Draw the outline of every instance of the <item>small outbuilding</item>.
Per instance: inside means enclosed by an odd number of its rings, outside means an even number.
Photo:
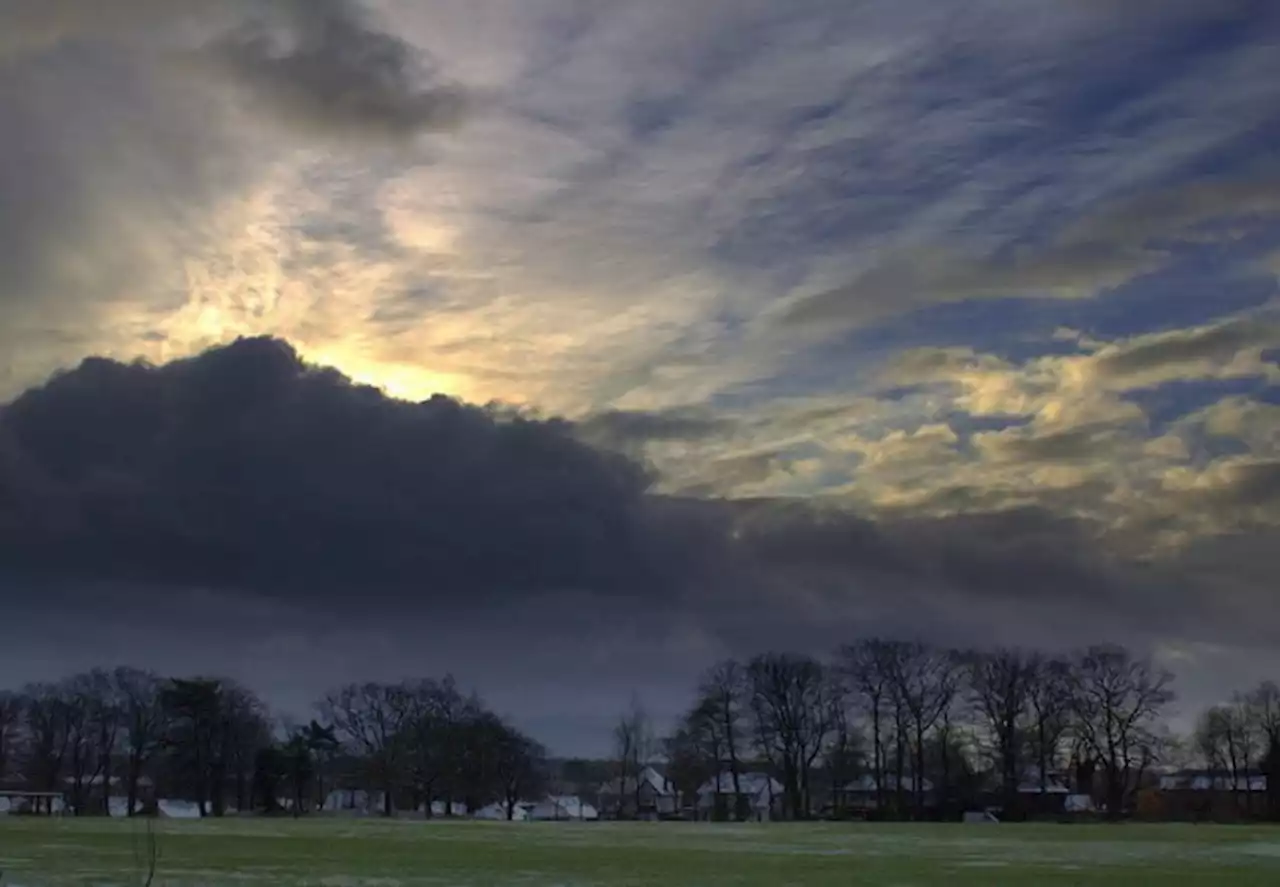
[[[561,795],[559,796],[550,796],[534,805],[528,812],[528,819],[540,821],[593,821],[599,819],[599,812],[595,807],[572,795]]]

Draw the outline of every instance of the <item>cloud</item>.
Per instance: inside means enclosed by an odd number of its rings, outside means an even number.
[[[172,311],[183,303],[191,259],[219,245],[227,218],[295,148],[333,146],[332,136],[399,142],[419,132],[453,126],[461,107],[461,92],[432,69],[423,51],[380,29],[356,3],[259,0],[218,4],[132,0],[104,5],[87,0],[19,1],[0,10],[0,126],[7,134],[0,151],[0,340],[11,361],[0,382],[9,391],[40,376],[61,358],[102,348],[136,353],[137,333],[117,329],[114,320]]]
[[[1161,266],[1163,260],[1159,254],[1139,251],[1072,247],[1015,260],[994,260],[978,264],[935,255],[911,255],[899,261],[877,266],[847,285],[815,294],[794,303],[781,318],[788,325],[828,325],[834,321],[862,325],[924,305],[961,302],[977,299],[1023,298],[1087,298]]]
[[[272,29],[270,22],[253,21],[209,46],[211,56],[239,85],[264,102],[267,110],[320,134],[337,129],[365,138],[377,136],[403,138],[425,131],[452,128],[461,121],[466,102],[460,86],[439,83],[421,51],[396,36],[376,29],[355,0],[294,0],[281,4],[285,27]]]
[[[507,595],[542,589],[674,589],[680,579],[664,572],[697,561],[697,550],[676,551],[698,535],[675,515],[643,497],[649,481],[637,465],[579,444],[567,424],[508,417],[440,398],[420,404],[392,401],[374,390],[353,385],[335,372],[306,365],[281,341],[257,338],[158,368],[93,359],[16,400],[0,417],[16,453],[5,462],[32,470],[6,479],[6,487],[37,483],[43,498],[7,506],[6,522],[19,530],[6,538],[7,561],[15,566],[101,578],[322,594],[324,588],[384,588],[441,601],[481,590]]]
[[[425,130],[451,127],[459,120],[464,104],[460,87],[441,83],[424,51],[379,28],[362,0],[233,0],[215,5],[182,0],[122,0],[108,6],[88,0],[16,0],[3,10],[4,35],[0,40],[0,55],[19,57],[56,50],[62,44],[77,42],[150,54],[161,66],[156,72],[174,76],[183,70],[168,63],[184,58],[208,63],[262,103],[273,119],[302,124],[309,132],[358,131],[361,136],[406,137]]]
[[[1217,582],[1268,623],[1257,568],[1268,552],[1276,367],[1272,269],[1280,208],[1273,155],[1280,59],[1268,41],[1277,14],[1268,3],[1051,3],[1027,17],[1006,0],[973,0],[961,14],[927,2],[772,4],[756,0],[616,5],[498,0],[486,16],[460,0],[424,3],[281,0],[15,0],[0,4],[0,390],[5,398],[88,353],[106,356],[21,399],[43,419],[0,432],[0,538],[44,541],[21,552],[28,568],[81,588],[82,576],[122,576],[145,603],[205,585],[267,588],[286,611],[353,609],[346,588],[433,608],[435,635],[457,627],[551,673],[581,653],[593,673],[654,674],[650,648],[684,665],[709,652],[834,642],[871,626],[926,627],[942,639],[1048,639],[1071,620],[1191,650],[1195,635],[1233,642],[1258,626],[1228,626],[1203,608]],[[474,606],[498,597],[529,636],[487,635]],[[392,642],[372,624],[362,642],[413,663],[414,636]],[[247,478],[269,465],[267,483],[214,482],[219,455]],[[243,335],[257,345],[174,364]],[[415,403],[403,404],[314,368],[316,363]],[[320,629],[287,650],[339,647]],[[110,524],[131,535],[108,548],[91,530]],[[258,336],[289,340],[297,352],[276,357]],[[148,548],[192,525],[201,535]],[[1233,565],[1228,540],[1251,537]],[[244,378],[277,380],[256,395]]]
[[[575,591],[684,598],[695,588],[713,597],[763,566],[825,573],[835,569],[867,571],[981,593],[959,553],[968,523],[913,518],[882,523],[846,511],[772,499],[729,505],[655,495],[648,474],[630,459],[581,444],[573,424],[472,407],[440,397],[419,404],[393,400],[327,369],[306,364],[280,340],[248,339],[159,367],[93,359],[18,398],[0,414],[6,509],[7,562],[42,574],[231,589],[323,599],[353,586],[446,604],[459,596],[544,594]],[[938,426],[879,442],[882,452],[894,442],[926,450],[956,442],[951,430]],[[1051,536],[1052,523],[1027,523],[1041,540]],[[1000,557],[992,554],[983,569],[998,570]]]
[[[851,283],[795,300],[781,318],[790,325],[830,324],[833,320],[863,325],[914,307],[982,299],[1024,298],[1087,299],[1161,269],[1176,260],[1170,243],[1230,235],[1206,233],[1201,227],[1216,220],[1228,219],[1256,224],[1260,220],[1280,218],[1280,180],[1270,173],[1229,180],[1197,183],[1125,201],[1072,223],[1050,244],[1023,248],[977,262],[932,250],[921,250],[873,266]]]
[[[1274,318],[1274,309],[1269,307],[1200,326],[1136,335],[1107,341],[1078,337],[1079,354],[1037,356],[1017,363],[962,347],[909,349],[892,357],[881,371],[878,383],[881,390],[920,385],[953,385],[964,393],[959,404],[974,413],[1049,414],[1072,408],[1086,409],[1104,404],[1108,396],[1179,381],[1246,378],[1277,379],[1275,363],[1266,359],[1266,351],[1280,343],[1280,328]]]
[[[262,0],[231,0],[218,4],[204,4],[190,0],[119,0],[108,5],[85,0],[11,0],[3,9],[4,30],[0,32],[0,56],[15,56],[46,51],[60,43],[95,39],[127,42],[140,38],[145,42],[179,37],[184,23],[207,27],[225,26],[263,6]]]
[[[554,676],[589,661],[596,700],[624,699],[646,651],[666,651],[666,671],[648,673],[661,709],[677,710],[687,676],[715,657],[779,646],[821,652],[851,638],[877,631],[964,645],[994,642],[1064,645],[1104,637],[1134,643],[1230,643],[1251,633],[1220,618],[1203,563],[1225,556],[1200,539],[1192,575],[1177,572],[1192,554],[1186,547],[1136,563],[1112,526],[1048,497],[1025,503],[926,484],[935,499],[951,494],[955,508],[935,513],[890,499],[806,498],[700,499],[659,494],[646,470],[625,456],[587,446],[578,424],[437,398],[421,403],[398,401],[302,360],[279,339],[248,339],[159,367],[92,358],[0,409],[0,538],[18,624],[42,624],[42,599],[65,611],[98,612],[107,598],[128,609],[102,617],[122,644],[147,625],[171,626],[204,612],[198,660],[213,662],[220,631],[253,663],[295,704],[343,675],[336,665],[305,681],[267,651],[286,643],[302,655],[334,645],[346,651],[343,668],[395,677],[406,668],[451,669],[503,694],[514,677],[473,657],[494,644],[521,656],[523,676]],[[982,478],[964,471],[965,440],[952,425],[937,423],[874,438],[847,436],[839,442],[888,484],[910,485],[912,472],[934,470],[954,483]],[[1222,508],[1270,503],[1273,466],[1241,464],[1187,485],[1183,508]],[[626,433],[697,439],[709,428],[677,416],[610,418]],[[779,409],[771,422],[798,417],[841,424],[854,417],[836,405],[807,402]],[[1251,559],[1229,569],[1234,608],[1265,594]],[[439,640],[427,646],[384,616],[389,607],[403,624],[428,613]],[[292,626],[290,638],[245,635],[244,622]],[[550,690],[539,711],[574,708]],[[1033,460],[1061,454],[1022,452],[1007,478]],[[79,631],[64,620],[58,634],[70,645]],[[96,652],[108,636],[88,631]]]
[[[1193,428],[1198,426],[1214,437],[1240,441],[1255,453],[1262,454],[1270,450],[1280,450],[1280,406],[1247,397],[1237,396],[1222,399],[1185,418],[1184,423]]]
[[[1093,370],[1107,385],[1130,388],[1148,386],[1176,379],[1228,377],[1232,375],[1274,375],[1274,369],[1262,356],[1266,349],[1280,345],[1280,325],[1273,317],[1249,315],[1206,326],[1136,337],[1126,342],[1100,348],[1091,361]]]
[[[718,416],[704,410],[673,409],[664,411],[612,410],[589,416],[578,423],[579,432],[585,439],[598,445],[615,447],[634,452],[642,452],[645,444],[653,442],[688,442],[720,435],[732,430],[735,423],[726,417]]]

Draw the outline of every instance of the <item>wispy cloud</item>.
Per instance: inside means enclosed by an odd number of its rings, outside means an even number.
[[[802,640],[827,623],[843,631],[870,613],[890,625],[905,599],[949,624],[1029,633],[1074,594],[1105,605],[1134,637],[1163,633],[1170,647],[1253,642],[1203,606],[1216,582],[1239,613],[1253,601],[1268,620],[1262,564],[1275,549],[1277,400],[1280,82],[1277,6],[1253,0],[1220,3],[968,2],[709,0],[586,5],[568,0],[412,3],[395,0],[239,0],[235,2],[14,0],[0,10],[0,388],[8,398],[90,354],[168,362],[242,335],[287,337],[302,355],[413,401],[437,391],[564,421],[566,439],[619,450],[651,481],[619,518],[637,541],[668,520],[717,549],[712,597],[656,633],[682,649],[729,649],[761,636],[760,625],[713,616],[728,588]],[[30,450],[0,436],[0,473],[10,494],[58,516]],[[1142,622],[1161,586],[1173,589],[1156,627]],[[1039,583],[1052,592],[1026,601],[1016,591]]]

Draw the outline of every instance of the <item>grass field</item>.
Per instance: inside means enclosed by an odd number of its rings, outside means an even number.
[[[159,859],[155,884],[354,887],[525,885],[532,887],[616,887],[654,884],[663,887],[881,885],[888,887],[1037,887],[1041,885],[1212,885],[1216,887],[1277,887],[1280,883],[1280,831],[1263,828],[1196,826],[885,825],[535,824],[345,820],[226,820],[157,823]],[[43,819],[0,819],[0,862],[7,887],[60,887],[64,885],[139,885],[144,842],[142,823],[103,820]]]

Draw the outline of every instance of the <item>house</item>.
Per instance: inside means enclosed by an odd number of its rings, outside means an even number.
[[[105,800],[112,816],[121,815],[110,809],[118,803],[122,810],[127,807],[127,781],[119,775],[107,778],[102,773],[77,779],[70,776],[64,777],[62,781],[66,788],[64,792],[70,806],[81,806],[84,810],[94,813],[102,812]],[[136,810],[141,810],[153,795],[154,783],[148,776],[139,776],[136,786]]]
[[[1097,806],[1091,795],[1078,793],[1065,795],[1063,807],[1064,812],[1077,814],[1092,813],[1097,812]]]
[[[1161,791],[1206,791],[1236,793],[1256,793],[1265,794],[1267,790],[1267,775],[1260,771],[1246,771],[1235,773],[1227,771],[1197,770],[1183,770],[1161,775],[1158,785]]]
[[[924,807],[929,808],[936,806],[936,793],[934,783],[926,777],[918,781],[910,774],[905,774],[900,784],[896,774],[886,774],[882,786],[873,775],[867,774],[848,784],[843,789],[846,806],[851,809],[867,811],[877,809],[882,795],[887,805],[895,805],[899,796],[905,805],[911,807],[915,805],[918,791],[922,794]]]
[[[201,819],[200,807],[196,802],[181,800],[159,799],[157,803],[157,813],[159,817],[170,819]]]
[[[700,786],[697,791],[696,810],[699,819],[738,818],[764,821],[777,818],[781,812],[784,788],[778,781],[767,774],[758,772],[739,773],[737,782],[739,793],[735,795],[734,780],[732,773],[722,773]]]
[[[109,815],[113,818],[125,818],[129,816],[129,801],[127,797],[111,796],[108,800]],[[145,811],[145,805],[140,801],[135,801],[133,809],[133,815],[139,815]]]
[[[4,789],[0,793],[0,813],[5,814],[60,815],[67,811],[68,806],[62,793]]]
[[[609,781],[600,788],[599,795],[600,808],[605,813],[616,818],[633,818],[650,819],[677,814],[679,808],[678,793],[670,782],[652,766],[645,766],[636,777],[617,778]]]
[[[591,821],[599,819],[599,813],[597,809],[576,796],[568,795],[550,796],[529,808],[527,818],[531,820],[544,821]]]
[[[1028,773],[1020,780],[1016,790],[1019,795],[1070,795],[1070,790],[1061,776],[1053,773],[1046,773],[1043,784],[1038,774]]]
[[[1182,770],[1161,775],[1157,783],[1159,799],[1154,805],[1162,817],[1178,819],[1209,819],[1227,821],[1260,815],[1266,810],[1268,801],[1268,782],[1265,772],[1254,770],[1233,772],[1225,770]]]
[[[508,821],[507,805],[502,802],[494,802],[474,812],[474,819],[492,821]],[[512,811],[511,821],[526,821],[528,814],[528,807],[517,803]]]
[[[1013,809],[1001,811],[1007,817],[1018,815],[1049,816],[1063,814],[1066,810],[1067,800],[1072,794],[1065,777],[1060,773],[1047,772],[1042,780],[1038,771],[1028,770],[1019,780],[1014,790],[1016,797]],[[991,802],[1002,807],[1009,800],[1004,791],[1001,778],[997,778],[997,787],[988,795]]]
[[[380,791],[372,792],[362,789],[336,789],[329,792],[322,806],[324,812],[359,814],[380,814],[383,810],[384,793]]]
[[[447,804],[443,801],[432,801],[430,807],[430,813],[432,817],[464,817],[470,815],[465,803],[458,802],[454,802]],[[426,805],[424,804],[419,807],[419,812],[426,813]]]

